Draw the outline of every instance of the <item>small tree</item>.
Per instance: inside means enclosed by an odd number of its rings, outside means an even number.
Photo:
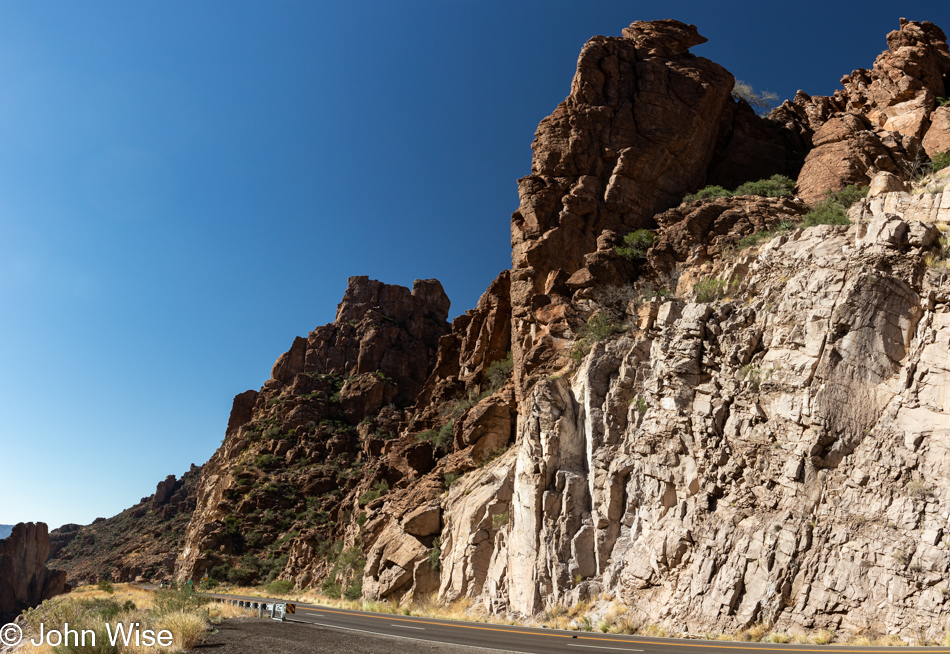
[[[645,229],[639,229],[625,235],[623,239],[625,245],[614,248],[617,254],[629,260],[633,261],[640,259],[645,258],[646,252],[653,243],[655,239],[655,235],[650,231]]]
[[[746,101],[759,115],[764,115],[774,107],[778,99],[778,95],[772,92],[766,91],[759,92],[755,91],[751,85],[741,80],[736,80],[732,92],[732,96],[738,100]]]

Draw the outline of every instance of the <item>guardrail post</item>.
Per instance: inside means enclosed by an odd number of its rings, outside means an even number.
[[[260,603],[258,605],[259,614],[258,618],[263,618],[264,612],[264,604]]]

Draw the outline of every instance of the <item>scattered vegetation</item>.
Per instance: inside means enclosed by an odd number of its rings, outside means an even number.
[[[372,489],[361,495],[358,501],[361,507],[388,493],[389,489],[388,482],[384,479],[374,485]]]
[[[619,323],[607,314],[602,312],[590,317],[584,327],[580,330],[579,339],[572,348],[571,356],[578,364],[588,352],[594,343],[608,338],[627,329],[627,325]]]
[[[778,95],[772,92],[766,91],[759,92],[755,91],[751,85],[741,80],[736,80],[732,92],[732,97],[746,102],[760,115],[764,115],[774,107],[778,99]]]
[[[433,444],[434,448],[437,452],[448,452],[453,441],[454,431],[454,418],[448,421],[438,430],[426,430],[416,434],[416,440],[420,442],[427,441]]]
[[[444,476],[444,483],[447,488],[449,488],[462,476],[455,473],[446,473]]]
[[[950,150],[948,150],[943,152],[935,154],[932,158],[932,171],[935,172],[942,170],[945,168],[950,167]]]
[[[819,225],[847,225],[851,223],[847,215],[847,210],[859,200],[867,196],[869,187],[861,185],[850,185],[835,193],[830,193],[827,197],[812,208],[803,218],[803,226],[808,227]]]
[[[440,566],[441,554],[441,539],[438,535],[433,541],[433,545],[427,556],[427,561],[433,570],[438,570]]]
[[[655,239],[655,235],[650,230],[644,229],[639,229],[625,235],[623,239],[624,245],[615,248],[615,252],[619,255],[631,261],[645,258],[647,250],[653,243]]]
[[[510,377],[513,369],[513,362],[512,353],[510,350],[504,359],[497,360],[490,365],[486,371],[486,376],[492,393],[501,388]]]
[[[491,462],[503,455],[509,449],[509,445],[507,444],[496,448],[486,455],[479,465],[481,467],[488,465]]]
[[[172,653],[194,648],[213,625],[224,618],[251,615],[246,609],[224,604],[208,604],[208,600],[188,589],[167,589],[151,592],[123,584],[117,584],[109,592],[93,587],[78,588],[71,593],[48,600],[38,607],[25,612],[23,616],[24,643],[17,651],[26,654],[46,654],[52,651],[58,654],[90,653],[101,654],[130,654],[147,651]],[[156,634],[169,632],[171,645],[143,647],[135,647],[134,639],[127,646],[120,636],[112,645],[109,633],[115,635],[117,624],[129,625],[137,622],[139,631],[149,630]],[[75,642],[72,638],[65,644],[51,648],[47,646],[34,647],[28,640],[39,636],[41,623],[47,632],[64,630],[66,624],[78,633],[87,632],[85,644]],[[93,633],[95,637],[95,646],[91,646]]]
[[[758,392],[762,382],[770,379],[775,369],[770,368],[762,369],[758,363],[745,365],[741,371],[741,378],[748,381],[754,391]]]
[[[906,489],[907,493],[912,497],[920,499],[926,498],[932,495],[932,488],[926,481],[921,478],[917,478],[907,483]]]
[[[492,516],[492,526],[493,530],[498,530],[500,529],[509,523],[510,515],[509,511],[504,511],[506,512],[500,514],[496,514]]]
[[[732,289],[738,285],[738,279],[736,278],[729,280],[713,277],[698,281],[693,288],[693,294],[697,302],[705,303],[711,302],[724,296]]]
[[[268,593],[275,595],[285,594],[294,589],[294,583],[288,580],[275,580],[266,585],[266,589]]]
[[[770,240],[780,233],[788,231],[795,227],[795,223],[787,220],[781,222],[774,230],[759,230],[742,238],[737,243],[738,250],[743,250],[760,244]]]
[[[769,178],[756,181],[747,182],[741,185],[734,191],[730,191],[720,186],[714,185],[708,186],[694,193],[684,196],[683,201],[688,202],[704,199],[750,195],[755,195],[767,197],[790,197],[794,195],[795,181],[783,175],[774,175]]]

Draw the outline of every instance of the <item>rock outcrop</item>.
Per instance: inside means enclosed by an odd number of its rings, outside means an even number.
[[[0,622],[10,622],[23,610],[37,606],[43,601],[68,591],[69,587],[66,583],[66,574],[61,571],[50,570],[44,565],[49,553],[49,539],[48,528],[45,523],[19,523],[13,527],[11,534],[0,542]]]
[[[537,128],[531,174],[519,181],[520,206],[511,221],[513,267],[494,280],[475,308],[447,323],[449,300],[435,280],[416,281],[412,290],[352,277],[334,322],[295,340],[262,387],[236,396],[224,442],[201,472],[194,511],[176,565],[176,576],[252,583],[280,577],[334,595],[406,601],[436,592],[444,600],[471,598],[481,610],[523,617],[583,601],[602,616],[611,603],[677,632],[732,631],[762,622],[780,629],[940,635],[950,614],[950,553],[945,535],[950,527],[950,422],[944,389],[950,381],[950,279],[945,266],[949,191],[937,176],[923,189],[908,184],[909,168],[944,142],[945,112],[936,103],[946,92],[950,61],[944,34],[933,24],[903,21],[871,71],[854,71],[830,99],[800,94],[764,119],[730,96],[735,79],[721,67],[688,52],[703,40],[695,27],[674,21],[634,22],[619,38],[595,37],[583,47],[569,97]],[[801,198],[745,196],[681,203],[684,194],[710,182],[730,186],[780,173],[795,176]],[[870,194],[850,209],[852,225],[816,225],[808,207],[833,189],[874,180]],[[617,251],[627,232],[649,229],[648,245],[632,257]],[[163,507],[167,489],[160,484],[151,509]]]
[[[333,322],[295,340],[289,351],[279,357],[261,391],[249,391],[236,396],[224,443],[207,464],[199,486],[197,506],[177,564],[177,574],[182,579],[208,575],[243,583],[284,573],[306,583],[326,573],[328,547],[335,541],[344,544],[335,526],[349,515],[360,496],[381,492],[371,487],[405,486],[434,467],[437,445],[430,440],[396,438],[409,420],[406,410],[420,395],[442,352],[458,341],[447,320],[450,303],[441,286],[436,280],[416,280],[412,290],[360,277],[352,277]],[[492,353],[499,344],[476,338],[468,347],[474,357]],[[482,321],[494,320],[491,306]],[[425,431],[421,423],[413,433]]]
[[[810,96],[802,91],[773,112],[770,117],[797,133],[810,150],[798,180],[800,197],[810,204],[819,201],[830,191],[836,191],[850,184],[867,184],[878,171],[890,172],[907,179],[920,172],[920,165],[927,157],[950,148],[950,137],[947,107],[938,108],[937,100],[950,94],[950,53],[943,30],[931,23],[900,20],[900,28],[887,35],[888,49],[876,58],[872,70],[858,69],[842,78],[843,88],[830,96]]]
[[[50,533],[49,566],[66,574],[71,584],[92,583],[103,579],[119,582],[145,581],[160,581],[171,577],[176,557],[183,545],[185,529],[196,506],[196,490],[201,468],[193,465],[179,480],[173,474],[157,484],[156,493],[117,515],[107,519],[98,519],[88,526],[65,525]]]

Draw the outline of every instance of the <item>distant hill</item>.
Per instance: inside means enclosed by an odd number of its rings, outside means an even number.
[[[8,537],[12,533],[13,525],[0,525],[0,539],[4,539]]]

